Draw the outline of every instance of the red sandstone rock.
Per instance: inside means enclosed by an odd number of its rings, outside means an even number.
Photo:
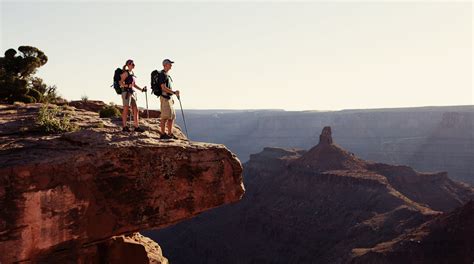
[[[0,144],[0,259],[1,264],[18,261],[33,261],[60,252],[73,259],[87,245],[104,242],[111,237],[147,229],[161,228],[189,218],[201,212],[221,205],[238,201],[243,196],[242,168],[238,159],[222,145],[190,142],[175,128],[180,140],[159,140],[156,124],[142,123],[148,131],[143,133],[123,133],[113,122],[100,119],[97,114],[81,110],[62,109],[73,116],[72,120],[82,128],[76,132],[54,135],[43,134],[33,128],[34,119],[40,105],[35,104],[25,106],[0,106],[1,139]],[[98,129],[91,123],[102,124]]]
[[[333,141],[330,127],[325,127],[320,136],[319,144],[314,147],[292,163],[292,167],[296,167],[304,169],[308,169],[320,171],[335,170],[358,170],[365,169],[366,163],[351,153],[334,144]]]
[[[341,148],[333,143],[330,127],[325,127],[320,136],[320,140],[319,144],[297,158],[293,158],[289,164],[292,169],[303,171],[325,172],[323,174],[331,173],[333,175],[341,175],[362,178],[371,178],[386,184],[407,198],[421,205],[426,206],[432,209],[446,212],[460,205],[467,200],[474,198],[474,189],[466,184],[449,179],[446,172],[430,173],[420,173],[407,166],[393,165],[365,161],[357,157],[353,154]]]
[[[72,101],[68,103],[69,106],[76,107],[74,108],[98,113],[107,104],[102,101],[94,100],[88,100],[86,101],[80,100],[76,101]],[[146,108],[140,107],[139,108],[139,116],[142,118],[159,118],[161,113],[159,110],[155,110],[151,109],[148,110],[148,116]],[[121,111],[122,111],[122,106],[120,105],[116,105],[117,108]]]
[[[321,144],[328,145],[333,144],[332,134],[331,127],[324,127],[321,133],[320,138],[319,144]]]
[[[15,139],[22,139],[27,136],[24,141],[33,141],[38,139],[38,137],[30,139],[27,137],[32,133],[39,133],[38,127],[36,126],[35,121],[39,109],[43,104],[4,105],[0,105],[0,121],[2,125],[0,128],[0,134],[9,137],[4,137],[3,142],[0,142],[0,149],[2,143],[9,142]],[[81,129],[102,128],[106,131],[110,131],[119,132],[121,129],[122,121],[120,117],[114,118],[99,118],[97,113],[65,105],[58,106],[62,113],[70,115],[71,122],[78,125]],[[157,137],[160,130],[160,119],[140,119],[139,125],[149,132],[150,137]],[[172,133],[180,139],[187,139],[179,126],[175,125]],[[49,105],[49,107],[57,107],[54,105]]]
[[[370,264],[409,263],[461,263],[471,264],[474,260],[474,202],[470,201],[465,205],[450,213],[446,213],[437,217],[414,230],[408,232],[393,240],[381,243],[372,248],[367,249],[359,248],[353,250],[354,257],[351,262],[355,264],[359,263]]]
[[[140,118],[160,118],[161,112],[158,110],[149,109],[148,111],[148,115],[147,116],[147,111],[145,108],[139,107],[139,114]],[[122,112],[123,107],[119,105],[117,105],[117,108]]]
[[[81,245],[81,247],[77,247],[73,250],[65,248],[64,250],[49,250],[39,254],[35,261],[42,263],[54,264],[73,263],[102,264],[102,263],[117,264],[127,264],[131,263],[138,264],[169,264],[168,260],[164,257],[160,246],[152,240],[138,233],[133,233],[129,235],[115,236],[103,241],[94,242]]]
[[[102,101],[96,100],[79,100],[75,101],[70,101],[68,104],[68,105],[76,108],[77,109],[82,109],[84,110],[98,113],[105,105],[107,104]]]

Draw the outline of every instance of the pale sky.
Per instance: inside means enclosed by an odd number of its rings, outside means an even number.
[[[473,5],[471,1],[447,2],[413,1],[281,2],[262,1],[258,2],[143,2],[79,1],[55,2],[1,1],[0,6],[1,18],[0,45],[2,54],[9,48],[17,48],[22,45],[32,45],[44,51],[50,61],[37,72],[48,84],[56,84],[61,95],[70,100],[79,99],[84,95],[91,99],[122,103],[111,87],[114,68],[120,67],[131,57],[136,63],[137,85],[150,87],[150,73],[154,68],[162,69],[161,62],[166,57],[176,62],[171,72],[175,87],[181,91],[183,107],[187,109],[256,109],[327,110],[446,105],[473,105]],[[149,108],[159,108],[159,100],[148,93]],[[139,105],[145,107],[145,94],[139,93]]]

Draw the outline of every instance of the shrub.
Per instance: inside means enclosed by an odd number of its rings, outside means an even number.
[[[57,91],[57,87],[56,85],[52,85],[47,87],[42,99],[42,102],[45,103],[56,103],[62,99],[59,95]]]
[[[119,117],[121,114],[120,110],[113,104],[111,104],[103,107],[99,112],[99,116],[102,118],[108,118],[115,117]]]
[[[88,101],[88,96],[86,95],[82,95],[81,97],[81,101],[86,102]]]
[[[25,103],[36,103],[36,99],[28,95],[18,95],[18,96],[15,101],[17,101]]]
[[[42,102],[43,96],[40,92],[35,89],[28,89],[27,95],[30,96],[35,99],[35,102]]]
[[[37,123],[42,131],[48,133],[58,133],[69,132],[77,130],[78,126],[74,124],[70,123],[70,116],[67,114],[61,114],[60,109],[56,106],[49,108],[48,105],[44,105],[40,108],[37,119]]]

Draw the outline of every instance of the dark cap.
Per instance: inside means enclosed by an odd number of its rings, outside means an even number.
[[[165,59],[165,61],[164,59],[162,63],[163,65],[168,64],[172,64],[175,62],[170,60],[170,59]]]
[[[129,59],[126,61],[126,65],[128,65],[132,63],[133,63],[135,62],[131,59]]]

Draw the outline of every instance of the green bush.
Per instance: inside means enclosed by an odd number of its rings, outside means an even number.
[[[56,103],[62,99],[59,95],[57,91],[57,87],[54,85],[47,87],[42,99],[43,101],[41,102],[46,103]]]
[[[14,99],[16,99],[15,101],[26,103],[36,103],[36,99],[35,98],[28,95],[19,95]]]
[[[28,89],[27,95],[33,97],[35,100],[35,102],[42,102],[43,95],[40,92],[35,89]]]
[[[49,108],[48,105],[44,105],[40,108],[37,119],[37,123],[42,131],[48,133],[58,133],[69,132],[77,130],[78,126],[74,124],[70,123],[70,116],[66,114],[61,114],[60,109],[56,106]]]
[[[99,116],[102,118],[106,118],[117,117],[121,116],[121,112],[120,111],[114,104],[110,104],[103,107],[99,112]]]

